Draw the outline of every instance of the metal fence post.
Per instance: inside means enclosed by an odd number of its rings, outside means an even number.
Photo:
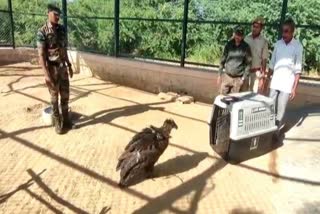
[[[8,7],[10,16],[11,28],[12,45],[13,48],[15,48],[15,42],[14,27],[13,13],[12,4],[12,0],[8,0]]]
[[[115,57],[118,57],[119,55],[119,34],[120,28],[119,24],[120,8],[120,0],[114,0],[114,40],[115,44],[114,45],[114,53]]]
[[[63,23],[66,33],[67,46],[68,48],[68,23],[67,19],[68,21],[67,16],[67,0],[62,0],[62,7],[63,19]]]
[[[285,20],[288,7],[288,0],[283,0],[281,13],[280,22],[279,30],[278,39],[280,39],[282,35],[281,29],[282,25]]]
[[[181,54],[180,66],[183,67],[184,67],[185,63],[185,59],[186,53],[185,54],[186,48],[187,30],[188,20],[188,16],[189,0],[185,0],[184,3],[184,15],[183,19],[182,34]]]

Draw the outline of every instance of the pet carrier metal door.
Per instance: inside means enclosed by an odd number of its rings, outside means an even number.
[[[224,158],[226,158],[229,149],[229,145],[230,137],[229,139],[230,131],[230,114],[228,110],[215,105],[213,111],[213,115],[210,122],[210,144],[213,149],[221,156]]]

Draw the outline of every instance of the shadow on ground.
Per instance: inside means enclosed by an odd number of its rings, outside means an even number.
[[[320,104],[316,105],[315,104],[313,105],[307,105],[302,109],[289,109],[286,114],[285,116],[286,126],[284,132],[287,132],[294,127],[300,127],[304,122],[307,117],[320,117]]]
[[[49,195],[51,199],[60,204],[66,207],[76,213],[84,214],[88,213],[88,212],[76,206],[60,197],[45,184],[40,177],[36,175],[34,171],[30,169],[27,170],[27,171],[30,176],[31,176],[33,181],[47,194]]]
[[[206,158],[208,157],[208,153],[204,152],[200,153],[195,153],[191,155],[188,154],[179,156],[168,160],[166,162],[156,165],[154,171],[155,175],[153,176],[156,178],[168,176],[177,174],[185,172],[190,170],[198,166],[198,164]]]
[[[196,153],[192,155],[183,155],[170,159],[163,163],[159,164],[155,166],[153,174],[152,179],[164,177],[175,176],[183,183],[183,180],[178,176],[176,174],[182,173],[190,170],[197,167],[199,163],[207,157],[208,157],[208,153]],[[136,175],[137,179],[129,184],[131,185],[129,186],[133,186],[138,184],[142,182],[147,179],[144,174],[146,173]]]
[[[150,104],[144,104],[134,101],[134,99],[123,98],[114,96],[104,93],[103,93],[99,90],[105,90],[103,89],[89,90],[85,88],[81,87],[78,86],[80,85],[72,85],[71,88],[71,90],[78,90],[84,91],[84,95],[90,93],[94,93],[103,96],[113,99],[124,101],[130,103],[134,105],[152,105]],[[199,118],[190,117],[186,115],[178,114],[178,113],[166,110],[164,110],[162,111],[172,115],[188,119],[202,123],[208,124],[207,123],[207,121],[199,119]],[[171,102],[170,100],[168,103]],[[130,89],[133,90],[135,89]],[[77,99],[79,98],[74,98]],[[167,103],[166,101],[165,103]]]
[[[42,204],[54,213],[62,214],[63,212],[61,211],[49,202],[42,197],[31,190],[28,188],[34,184],[38,185],[45,193],[47,193],[52,200],[66,207],[70,210],[76,213],[83,214],[87,214],[88,212],[81,209],[81,208],[77,207],[69,202],[65,200],[60,197],[55,193],[44,183],[40,177],[40,175],[44,173],[46,169],[41,172],[37,174],[31,169],[26,170],[31,177],[31,179],[19,186],[14,190],[6,194],[0,196],[0,204],[4,203],[5,202],[11,198],[14,194],[20,191],[25,191],[28,195]],[[106,213],[111,209],[106,209],[106,212],[102,212],[102,213]]]
[[[160,196],[157,197],[148,202],[147,204],[133,212],[134,214],[157,213],[168,210],[172,209],[174,203],[183,197],[188,196],[194,192],[192,199],[190,201],[189,207],[187,211],[183,210],[176,209],[175,213],[196,213],[198,206],[198,202],[208,194],[208,193],[214,189],[214,185],[212,188],[205,188],[207,184],[207,180],[220,170],[228,164],[224,160],[218,159],[214,164],[203,172],[199,174],[193,178],[183,183],[177,187],[168,191]],[[209,192],[205,193],[205,189]]]
[[[170,145],[188,152],[194,153],[194,155],[184,155],[171,159],[164,163],[158,165],[155,170],[159,172],[159,176],[167,176],[184,172],[196,167],[201,161],[207,157],[212,159],[215,164],[193,178],[170,190],[160,196],[153,198],[138,191],[129,188],[122,191],[136,197],[148,201],[146,205],[136,210],[135,213],[157,213],[165,210],[169,210],[175,213],[195,213],[198,207],[198,202],[206,195],[206,191],[210,188],[205,188],[208,180],[210,178],[227,164],[226,162],[209,155],[201,153],[179,145],[170,143]],[[54,160],[72,169],[80,172],[92,178],[114,187],[118,186],[116,182],[100,173],[93,170],[88,167],[81,166],[77,161],[68,159],[41,146],[27,140],[18,135],[38,129],[48,128],[44,126],[42,127],[34,127],[8,132],[0,130],[0,139],[5,138],[11,138],[14,143],[19,143],[25,147]],[[131,101],[135,105],[101,111],[89,116],[74,114],[75,118],[82,122],[83,126],[101,123],[106,123],[133,133],[137,132],[131,128],[125,127],[109,122],[118,117],[127,116],[142,113],[149,110],[160,110],[161,107],[157,107],[151,106],[165,103],[138,104]],[[244,163],[237,166],[250,170],[280,179],[288,180],[307,185],[319,186],[320,182],[316,181],[302,179],[291,177],[245,165]],[[320,108],[315,106],[309,107],[298,113],[294,112],[289,118],[293,126],[300,126],[304,122],[305,118],[315,115],[319,116]],[[20,186],[15,190],[0,197],[0,201],[5,201],[18,191],[23,190],[28,190],[30,195],[43,203],[54,212],[61,213],[40,197],[31,192],[28,188],[32,183],[27,183]],[[72,211],[84,211],[55,195],[40,179],[34,179],[39,186],[54,199],[58,203],[70,206]],[[188,211],[182,211],[172,205],[174,202],[194,192]],[[175,113],[167,112],[177,116],[186,118],[184,115],[179,115]],[[310,210],[309,205],[305,205],[304,211]],[[205,122],[194,118],[188,118],[200,122]],[[36,175],[30,171],[29,175]],[[28,97],[38,100],[30,95]],[[240,212],[243,210],[237,209],[235,210]],[[109,209],[102,209],[103,212]],[[185,160],[188,164],[183,163]],[[21,94],[27,96],[25,93]]]
[[[252,208],[246,208],[248,209],[244,208],[237,208],[233,209],[230,213],[231,214],[262,214],[265,212],[258,211]]]
[[[8,193],[1,195],[0,196],[0,204],[1,204],[5,202],[10,198],[16,193],[20,191],[25,190],[34,184],[33,179],[32,177],[31,179],[30,179],[26,182],[20,185],[14,190]],[[43,170],[42,172],[34,176],[36,177],[40,176],[40,175],[46,171],[47,170]]]
[[[208,154],[208,158],[214,160],[214,164],[206,170],[193,178],[185,182],[173,189],[156,198],[152,198],[140,192],[130,188],[122,190],[123,191],[134,196],[147,201],[146,205],[135,211],[135,213],[156,213],[165,210],[169,210],[176,213],[186,213],[172,206],[172,203],[189,194],[195,192],[191,202],[187,213],[193,213],[197,210],[198,203],[201,198],[205,197],[204,190],[208,179],[216,173],[217,171],[222,169],[227,163],[222,160]],[[20,144],[32,150],[56,161],[72,169],[80,172],[92,178],[114,187],[117,187],[117,183],[109,178],[90,169],[79,165],[76,161],[67,159],[44,148],[22,138],[17,135],[38,129],[46,128],[48,127],[30,127],[32,128],[23,129],[8,133],[0,129],[0,138],[10,138],[15,142]],[[310,180],[306,180],[277,174],[243,164],[239,164],[238,166],[243,168],[267,175],[268,176],[275,177],[281,179],[288,180],[309,185],[319,186],[320,182]],[[183,150],[187,152],[191,152],[195,154],[200,153],[191,149],[172,143],[169,145]],[[182,172],[184,170],[180,169],[172,169],[171,173]],[[162,169],[166,168],[166,165],[160,165],[159,168]],[[135,133],[137,132],[135,130],[129,129],[130,132]],[[168,161],[169,163],[177,161],[173,159]],[[8,195],[0,198],[5,200]],[[119,124],[116,128],[122,128]],[[203,156],[199,155],[199,161]],[[186,155],[185,159],[190,159]],[[123,127],[125,130],[129,128]],[[213,186],[211,190],[213,190]]]
[[[162,111],[166,108],[162,107],[153,107],[153,105],[160,105],[169,103],[172,101],[163,101],[165,102],[160,102],[145,104],[140,104],[129,106],[124,106],[116,108],[104,110],[95,113],[89,116],[78,114],[80,113],[72,113],[74,114],[73,118],[78,118],[77,124],[77,128],[81,128],[87,126],[93,125],[101,123],[109,123],[115,119],[121,117],[126,117],[138,114],[144,113],[144,112],[153,110],[154,111]]]
[[[297,141],[301,141],[301,142],[305,141],[310,142],[320,142],[320,139],[308,139],[301,137],[303,138],[287,138],[285,137],[286,133],[290,131],[292,128],[297,127],[297,128],[301,126],[304,122],[307,117],[320,116],[320,105],[308,105],[301,109],[288,109],[288,110],[285,116],[285,126],[281,131],[281,137],[280,142],[282,146],[284,140]],[[276,149],[272,151],[271,150],[270,155],[269,163],[268,165],[269,171],[273,176],[272,180],[274,183],[278,182],[281,177],[282,177],[279,172],[278,167],[278,153]],[[300,181],[305,182],[314,185],[319,185],[320,183],[320,182],[316,182],[304,181]],[[297,181],[297,179],[293,178],[292,179],[288,179],[290,180]]]

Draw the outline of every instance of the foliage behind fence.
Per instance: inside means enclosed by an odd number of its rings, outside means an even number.
[[[224,44],[232,36],[232,30],[235,25],[241,25],[245,27],[247,33],[249,33],[251,20],[257,16],[263,16],[267,23],[264,32],[272,47],[279,35],[279,25],[281,21],[281,14],[285,12],[296,20],[298,24],[296,36],[302,43],[305,49],[304,55],[306,72],[320,71],[320,0],[288,0],[288,6],[284,8],[283,0],[250,0],[246,1],[240,0],[134,0],[58,0],[54,1],[46,0],[11,0],[13,20],[10,19],[11,10],[8,5],[9,0],[0,0],[0,46],[14,45],[35,47],[35,35],[38,29],[46,20],[46,5],[53,2],[61,7],[66,1],[69,44],[70,48],[110,55],[117,55],[129,57],[138,57],[176,61],[186,60],[186,63],[215,65],[218,61]],[[186,34],[186,39],[184,42],[183,31],[183,23],[187,23]],[[186,3],[190,3],[187,11],[183,10]],[[116,7],[118,1],[120,10],[118,15]],[[115,24],[119,16],[119,27]],[[115,37],[118,28],[119,38]],[[12,37],[12,28],[14,28],[14,37]],[[185,57],[181,57],[183,52],[185,50]],[[186,11],[188,19],[184,19]]]

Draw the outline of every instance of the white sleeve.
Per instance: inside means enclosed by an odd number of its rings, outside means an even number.
[[[303,46],[299,43],[297,46],[295,56],[295,63],[294,68],[295,74],[300,74],[302,72],[303,56]]]
[[[269,68],[273,70],[274,70],[275,65],[276,61],[276,59],[277,45],[278,44],[277,42],[274,46],[274,51],[273,49],[271,60],[269,64]]]

